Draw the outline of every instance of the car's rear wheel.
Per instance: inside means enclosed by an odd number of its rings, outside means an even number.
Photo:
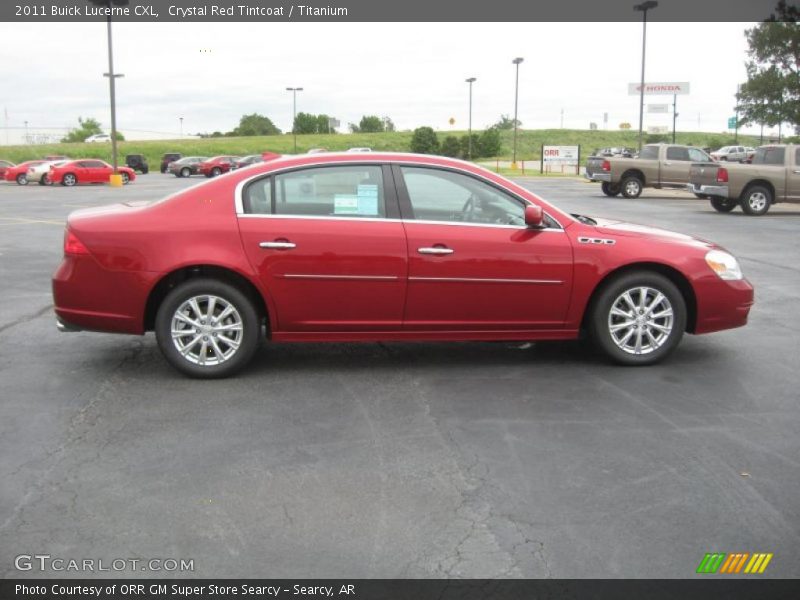
[[[182,169],[181,168],[180,175],[182,177],[190,177],[192,173],[190,168],[186,167]]]
[[[716,211],[723,213],[728,213],[735,209],[736,205],[736,201],[727,198],[713,197],[709,200],[712,206]]]
[[[612,197],[619,195],[621,190],[619,184],[612,184],[609,182],[601,182],[601,188],[602,192],[607,196]]]
[[[75,186],[77,182],[77,179],[75,175],[71,173],[68,173],[63,176],[61,181],[62,185],[69,187]]]
[[[128,173],[122,172],[121,175],[121,177],[123,185],[127,185],[128,184],[130,180],[130,175],[129,177]]]
[[[39,185],[48,185],[51,183],[50,182],[46,173],[38,180]]]
[[[623,275],[613,280],[602,289],[593,303],[589,319],[590,331],[597,346],[610,358],[616,362],[627,365],[647,365],[656,363],[666,357],[679,343],[685,330],[687,314],[685,302],[679,290],[669,279],[658,273],[646,271],[638,271]]]
[[[18,185],[23,185],[23,186],[28,184],[28,180],[26,174],[20,174],[16,176],[16,181]]]
[[[746,189],[742,195],[740,201],[743,211],[747,214],[753,216],[760,216],[767,213],[773,200],[772,193],[766,186],[760,185],[753,185]]]
[[[622,194],[625,198],[634,199],[639,197],[642,191],[643,183],[639,177],[635,176],[628,176],[622,179],[620,186]]]
[[[159,307],[155,324],[155,330],[159,347],[170,364],[178,370],[190,376],[200,378],[219,378],[231,375],[245,366],[251,359],[260,342],[261,328],[258,314],[251,301],[239,289],[221,281],[210,279],[194,279],[181,284],[170,292]]]

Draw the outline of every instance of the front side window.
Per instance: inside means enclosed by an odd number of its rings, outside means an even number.
[[[696,148],[688,148],[689,159],[694,162],[708,162],[712,159],[704,152]]]
[[[475,178],[449,171],[428,168],[408,167],[401,167],[414,218],[418,220],[524,226],[524,203]]]
[[[275,175],[272,182],[267,178],[252,183],[246,190],[243,204],[246,212],[282,215],[363,218],[382,218],[386,216],[384,197],[382,167],[374,165],[364,166],[343,166],[312,168]]]
[[[678,146],[672,146],[667,148],[666,156],[667,160],[684,161],[690,161],[688,150],[687,148]]]

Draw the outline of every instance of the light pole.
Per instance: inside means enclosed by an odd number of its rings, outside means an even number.
[[[514,124],[512,170],[517,168],[516,157],[517,149],[518,109],[518,94],[519,72],[519,65],[523,62],[524,58],[520,57],[516,57],[512,62],[516,67],[515,92]]]
[[[28,129],[28,121],[26,120],[24,121],[25,131],[25,144],[28,144],[29,142]]]
[[[124,76],[123,74],[115,74],[113,66],[113,54],[111,9],[112,5],[119,6],[124,6],[129,4],[129,0],[89,0],[94,4],[100,6],[107,7],[109,11],[107,18],[107,38],[109,70],[102,75],[109,78],[110,108],[111,106],[111,132],[113,172],[110,182],[112,186],[117,187],[122,185],[121,178],[118,173],[117,137],[116,124],[115,79]]]
[[[183,123],[184,117],[180,116],[182,117],[179,117],[180,127],[180,137],[182,140],[183,134]]]
[[[643,141],[643,109],[645,82],[645,68],[646,36],[647,11],[656,8],[659,3],[655,0],[648,0],[634,6],[634,11],[639,11],[643,13],[643,33],[642,52],[641,75],[640,98],[639,125],[638,144],[638,148],[641,153]]]
[[[469,85],[469,106],[468,129],[468,159],[471,160],[472,156],[472,84],[476,81],[476,77],[470,77],[465,80]]]
[[[303,91],[303,87],[287,87],[286,90],[293,92],[293,113],[292,130],[294,137],[294,153],[297,154],[297,143],[295,122],[296,118],[296,93],[299,91]]]

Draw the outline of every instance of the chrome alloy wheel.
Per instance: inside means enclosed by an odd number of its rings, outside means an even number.
[[[675,317],[672,305],[666,296],[658,290],[650,287],[636,287],[627,290],[618,296],[612,304],[608,317],[608,326],[612,341],[622,350],[628,354],[639,355],[648,354],[658,349],[668,340],[672,332]]]
[[[173,315],[171,322],[171,335],[174,346],[187,361],[202,366],[211,366],[223,363],[233,357],[242,343],[243,333],[242,317],[233,304],[218,296],[210,295],[199,295],[188,299],[180,305]]]
[[[759,212],[763,211],[766,206],[768,202],[766,195],[762,192],[758,191],[754,191],[748,196],[747,201],[750,208],[755,212]]]
[[[636,196],[640,193],[641,189],[641,185],[636,179],[632,179],[627,181],[625,185],[625,190],[628,195],[632,196]]]

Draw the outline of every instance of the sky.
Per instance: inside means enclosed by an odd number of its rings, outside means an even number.
[[[285,87],[304,87],[297,95],[297,111],[328,114],[341,120],[342,130],[365,114],[389,116],[400,130],[428,124],[438,130],[450,129],[449,118],[455,119],[454,130],[468,128],[468,77],[477,77],[473,90],[473,129],[481,129],[514,112],[514,57],[520,57],[518,114],[523,128],[556,128],[563,127],[588,129],[591,121],[604,129],[603,112],[609,112],[608,129],[616,129],[622,121],[638,127],[638,96],[628,96],[628,83],[640,80],[642,23],[180,23],[114,23],[115,70],[126,75],[117,83],[118,129],[130,138],[179,133],[181,116],[185,134],[233,130],[242,115],[255,112],[268,116],[284,131],[292,128],[292,96]],[[5,23],[0,23],[0,111],[7,110],[8,126],[19,131],[25,120],[32,129],[76,126],[78,116],[97,118],[105,128],[109,127],[106,39],[105,23]],[[723,131],[733,111],[735,89],[746,77],[746,23],[648,23],[646,81],[689,81],[691,94],[678,97],[678,130]],[[671,125],[671,115],[645,114],[645,125]],[[645,103],[671,103],[671,96],[645,96]]]

